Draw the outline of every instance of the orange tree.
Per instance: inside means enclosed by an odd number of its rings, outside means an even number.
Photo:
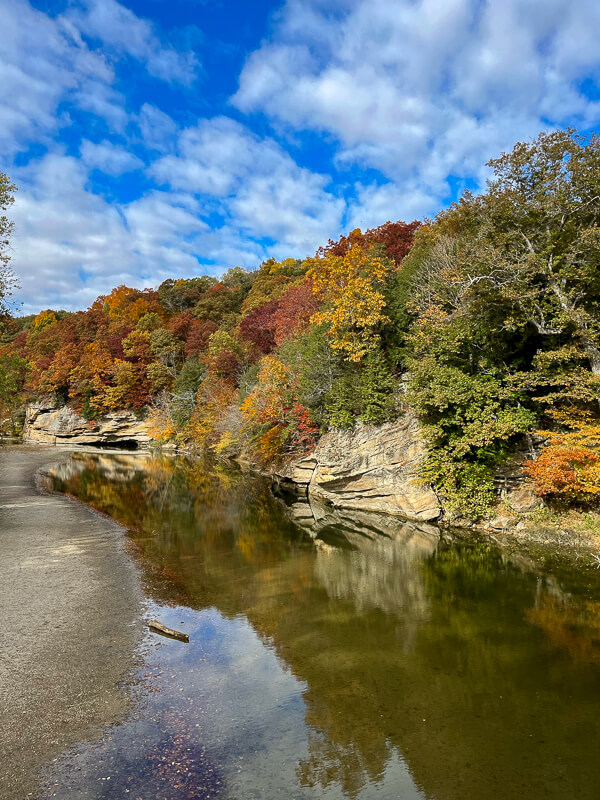
[[[306,452],[314,447],[318,430],[311,422],[309,412],[298,400],[291,370],[274,356],[265,356],[260,363],[260,368],[256,385],[241,405],[241,411],[253,445],[259,456],[266,461],[272,460],[287,452]]]
[[[546,443],[539,457],[526,463],[525,472],[533,479],[537,494],[544,498],[589,503],[597,501],[600,496],[600,421],[589,414],[574,408],[567,410],[557,410],[552,413],[553,418],[563,431],[545,431]]]

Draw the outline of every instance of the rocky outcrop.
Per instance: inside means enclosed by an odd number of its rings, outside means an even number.
[[[429,521],[439,519],[441,512],[439,500],[430,487],[420,484],[417,480],[418,469],[426,453],[426,445],[420,433],[418,420],[410,410],[397,420],[380,426],[362,424],[350,431],[333,430],[323,436],[314,452],[302,459],[290,463],[277,471],[275,477],[281,482],[306,488],[310,497],[324,500],[335,508],[374,511],[398,515],[414,520]]]
[[[57,407],[52,396],[47,396],[27,405],[23,436],[23,441],[29,443],[83,445],[122,445],[146,446],[152,441],[147,422],[138,418],[132,411],[115,411],[95,420],[88,421],[68,406]]]

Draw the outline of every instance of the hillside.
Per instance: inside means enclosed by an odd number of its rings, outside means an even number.
[[[484,194],[468,194],[426,223],[389,222],[366,232],[355,230],[303,260],[266,261],[253,271],[232,267],[219,279],[207,276],[165,281],[155,290],[119,286],[81,312],[43,311],[35,317],[5,318],[0,340],[0,415],[5,429],[17,427],[24,401],[52,392],[89,419],[123,408],[149,414],[157,437],[228,454],[244,448],[258,461],[273,462],[285,455],[309,453],[324,430],[394,420],[408,405],[416,410],[430,449],[422,474],[456,516],[476,519],[488,512],[496,499],[493,477],[515,450],[529,443],[533,458],[526,468],[540,495],[552,502],[594,505],[600,493],[600,228],[600,141],[568,131],[542,135],[489,163],[494,174]]]

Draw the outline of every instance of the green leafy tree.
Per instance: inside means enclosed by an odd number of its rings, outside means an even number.
[[[594,374],[600,374],[600,138],[594,135],[587,139],[570,130],[541,134],[534,142],[517,144],[513,151],[489,162],[494,174],[485,193],[477,198],[468,193],[458,203],[439,215],[433,228],[417,233],[417,242],[429,241],[415,281],[414,307],[420,312],[443,314],[448,317],[473,313],[481,303],[482,296],[495,298],[504,311],[503,327],[512,333],[525,326],[540,336],[556,340],[567,339],[578,346],[585,355]]]
[[[407,360],[411,373],[411,398],[424,423],[432,447],[425,473],[460,515],[478,517],[494,500],[493,479],[496,468],[508,457],[522,434],[537,426],[548,408],[572,403],[585,409],[600,396],[600,140],[596,135],[585,139],[571,130],[540,135],[534,142],[517,144],[513,150],[490,162],[493,172],[487,191],[476,197],[469,193],[416,232],[414,247],[404,263],[414,277],[406,306],[415,319],[409,338],[412,354]]]
[[[9,265],[10,259],[10,238],[14,228],[14,223],[4,214],[14,202],[14,193],[17,189],[6,174],[0,172],[0,213],[0,249],[0,316],[7,314],[9,310],[8,299],[17,285],[16,279]]]
[[[358,396],[360,405],[359,414],[361,420],[370,423],[380,424],[388,420],[394,415],[396,404],[395,392],[396,382],[390,370],[381,348],[370,352],[363,363],[358,384]]]
[[[23,387],[29,368],[28,362],[23,358],[9,351],[0,352],[0,430],[7,431],[13,435],[16,431],[16,420],[15,413],[19,405],[19,394]]]
[[[278,358],[288,366],[294,376],[300,401],[312,410],[316,419],[324,422],[326,400],[336,381],[342,374],[343,370],[340,357],[333,351],[326,333],[325,325],[311,327],[306,333],[283,342],[278,349]]]
[[[183,349],[182,343],[168,330],[164,328],[160,328],[152,331],[150,335],[150,349],[155,358],[165,366],[174,370],[181,356]]]

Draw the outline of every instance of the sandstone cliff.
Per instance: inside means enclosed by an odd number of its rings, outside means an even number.
[[[442,513],[439,500],[431,488],[417,483],[417,472],[426,452],[426,445],[420,434],[418,420],[412,412],[407,412],[399,419],[381,426],[361,425],[350,431],[330,431],[322,437],[316,449],[308,456],[276,470],[275,478],[282,483],[294,484],[306,488],[310,498],[320,498],[337,508],[376,511],[399,515],[412,520],[429,521],[438,519]]]
[[[298,489],[307,494],[313,504],[318,501],[340,510],[380,512],[419,522],[445,521],[460,525],[468,522],[449,518],[432,488],[419,482],[418,472],[427,451],[427,446],[421,434],[417,417],[410,409],[398,419],[380,426],[360,424],[350,431],[333,430],[323,435],[313,453],[303,458],[289,461],[276,469],[273,476],[276,482]],[[93,421],[88,421],[67,406],[57,407],[49,395],[27,406],[23,440],[28,443],[83,445],[133,445],[144,448],[152,441],[147,422],[139,419],[131,411],[115,411]],[[497,486],[501,509],[485,526],[494,529],[512,528],[515,523],[514,514],[529,513],[539,506],[539,500],[523,479],[522,467],[528,451],[518,452],[498,477]]]
[[[52,396],[47,396],[27,405],[23,436],[23,441],[27,443],[58,444],[116,445],[123,444],[139,446],[146,446],[152,441],[147,422],[137,418],[132,411],[118,411],[112,412],[96,420],[88,421],[68,406],[57,407]]]

